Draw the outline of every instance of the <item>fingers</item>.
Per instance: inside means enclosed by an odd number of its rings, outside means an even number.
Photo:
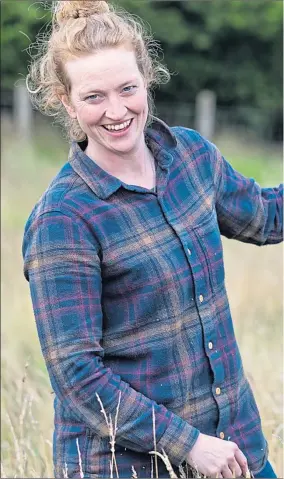
[[[218,478],[223,478],[230,479],[237,478],[242,476],[242,471],[239,465],[236,461],[235,459],[229,462],[228,465],[223,466],[222,470],[221,471],[218,476]]]
[[[235,459],[234,460],[229,462],[229,467],[231,471],[232,475],[233,478],[237,478],[242,476],[242,471],[239,465]]]
[[[231,479],[231,478],[235,477],[232,472],[230,468],[228,466],[224,466],[222,469],[221,473],[222,474],[217,477],[222,477],[227,479]]]
[[[245,478],[248,470],[248,467],[247,460],[245,456],[239,448],[235,453],[235,458],[238,464],[241,469],[242,473],[242,474]]]

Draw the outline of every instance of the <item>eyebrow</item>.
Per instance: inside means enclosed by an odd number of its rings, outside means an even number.
[[[84,96],[92,92],[104,93],[104,91],[100,89],[96,88],[90,88],[87,90],[83,90],[81,94]],[[120,89],[125,86],[137,81],[139,80],[135,77],[130,80],[125,82],[117,87],[116,89]]]

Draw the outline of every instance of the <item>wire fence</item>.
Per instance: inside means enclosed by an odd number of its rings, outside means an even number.
[[[214,134],[218,135],[226,131],[230,130],[256,140],[267,142],[283,142],[283,118],[280,112],[276,116],[275,111],[246,106],[224,107],[217,104],[215,116]],[[184,126],[190,128],[197,128],[196,121],[196,113],[195,104],[164,104],[157,104],[157,116],[159,116],[167,123],[171,126]]]
[[[247,106],[224,107],[217,103],[214,113],[214,136],[221,134],[229,130],[241,135],[245,135],[248,139],[252,139],[261,142],[270,143],[283,142],[283,117],[282,110],[276,114],[275,111]],[[171,126],[182,126],[199,130],[197,119],[196,104],[192,103],[164,103],[157,103],[155,114]],[[1,90],[1,116],[5,115],[11,118],[15,123],[15,116],[20,116],[22,111],[19,105],[15,106],[15,95],[13,91],[9,90]],[[39,113],[34,111],[32,113],[33,123],[35,123]]]

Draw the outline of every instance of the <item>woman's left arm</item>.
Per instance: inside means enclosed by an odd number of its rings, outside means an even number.
[[[225,159],[214,145],[210,143],[210,155],[213,162],[214,172],[215,204],[220,231],[224,236],[244,242],[252,243],[257,245],[274,244],[283,241],[283,183],[279,187],[263,188],[253,179],[244,177],[234,169]]]

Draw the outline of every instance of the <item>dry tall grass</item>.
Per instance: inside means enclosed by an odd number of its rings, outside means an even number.
[[[56,141],[57,134],[52,136],[45,130],[45,140],[39,140],[40,148],[32,149],[18,142],[5,127],[2,137],[2,346],[2,442],[1,477],[53,477],[52,458],[52,439],[53,397],[39,346],[27,284],[22,273],[21,246],[24,224],[32,207],[59,168],[57,160],[65,162],[67,149],[62,150],[62,144]],[[227,285],[236,332],[246,370],[256,397],[262,418],[264,431],[270,447],[270,459],[279,476],[283,478],[283,394],[283,376],[282,277],[282,256],[283,250],[281,245],[260,248],[224,239],[224,251],[227,279]],[[280,181],[280,163],[275,163],[275,168],[267,167],[267,183]]]

